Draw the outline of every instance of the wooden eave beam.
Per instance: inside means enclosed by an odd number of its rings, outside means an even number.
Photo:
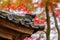
[[[0,25],[4,26],[5,27],[9,28],[16,31],[29,34],[32,34],[34,30],[32,29],[31,29],[21,26],[16,25],[12,23],[0,18]]]

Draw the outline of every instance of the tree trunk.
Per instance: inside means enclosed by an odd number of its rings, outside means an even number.
[[[45,40],[50,40],[50,20],[49,13],[48,6],[48,2],[46,2],[46,4],[45,8],[46,12],[47,24],[47,28],[46,37],[47,39]]]
[[[53,14],[55,23],[56,28],[58,32],[58,40],[60,40],[60,30],[59,30],[57,21],[53,8],[54,10],[53,5],[51,5],[51,10]]]

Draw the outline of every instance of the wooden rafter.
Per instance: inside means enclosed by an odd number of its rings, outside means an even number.
[[[7,39],[12,40],[13,36],[12,34],[7,33],[4,31],[0,30],[0,37],[6,38]]]
[[[4,27],[9,28],[16,31],[29,34],[32,34],[34,30],[32,29],[31,29],[24,27],[19,26],[14,24],[2,19],[0,19],[0,25],[3,25]]]

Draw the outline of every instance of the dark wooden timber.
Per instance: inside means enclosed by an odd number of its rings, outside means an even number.
[[[19,26],[15,24],[14,24],[2,19],[1,17],[0,20],[0,25],[4,26],[5,27],[9,28],[16,31],[29,34],[32,34],[34,30],[32,29],[27,28],[25,27]]]
[[[29,28],[22,26],[18,26],[20,25],[15,24],[4,19],[0,18],[0,37],[5,38],[9,40],[23,40],[24,37],[31,35],[34,31],[34,29]]]

